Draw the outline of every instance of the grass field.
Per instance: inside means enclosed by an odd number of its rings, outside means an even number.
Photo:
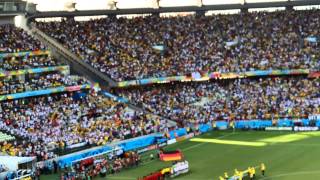
[[[312,180],[316,180],[320,179],[320,132],[302,132],[298,133],[286,132],[275,132],[255,131],[237,132],[233,133],[228,131],[214,131],[209,133],[198,136],[192,139],[177,143],[166,147],[167,150],[181,149],[185,157],[189,162],[190,170],[188,174],[175,178],[178,180],[215,180],[226,171],[231,174],[236,167],[239,171],[245,169],[249,166],[258,166],[261,162],[265,163],[267,168],[265,177],[262,177],[257,167],[257,179],[270,180],[300,180],[305,179]],[[171,165],[169,163],[165,163],[158,160],[153,161],[145,161],[140,167],[125,170],[118,174],[109,176],[105,179],[120,180],[133,180],[157,170]],[[47,176],[43,179],[56,179],[52,176]],[[149,156],[146,153],[145,157]]]

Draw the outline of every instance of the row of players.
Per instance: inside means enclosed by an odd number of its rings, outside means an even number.
[[[290,11],[242,13],[233,15],[217,15],[202,17],[189,16],[179,17],[169,17],[165,18],[152,16],[129,19],[121,18],[107,18],[81,22],[70,19],[65,20],[61,22],[35,23],[40,29],[60,42],[79,56],[90,65],[118,81],[155,77],[162,77],[189,74],[193,72],[240,72],[254,70],[285,69],[291,69],[298,68],[319,70],[320,66],[319,42],[320,36],[320,30],[319,20],[320,10],[310,10],[306,11]]]

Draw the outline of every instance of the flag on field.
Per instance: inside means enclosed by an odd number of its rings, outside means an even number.
[[[160,160],[165,161],[176,161],[181,160],[183,159],[183,155],[181,151],[179,150],[175,150],[177,151],[172,151],[160,152],[160,156],[159,154]]]

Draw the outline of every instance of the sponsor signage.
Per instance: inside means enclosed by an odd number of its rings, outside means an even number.
[[[195,136],[194,133],[190,133],[186,135],[187,140],[188,139],[191,138]]]
[[[138,149],[137,153],[140,154],[144,152],[152,150],[157,149],[158,145],[151,145],[147,147],[139,150]]]
[[[157,146],[162,147],[163,147],[167,145],[167,143],[165,142],[163,143],[161,143]]]
[[[171,139],[167,141],[167,143],[168,145],[173,144],[177,142],[176,139]]]
[[[184,140],[189,139],[195,136],[195,134],[193,133],[189,133],[189,134],[179,137],[176,138],[176,141],[179,142]]]
[[[177,137],[176,140],[178,142],[182,141],[187,139],[186,136],[180,136],[182,137]]]
[[[294,129],[294,131],[318,131],[319,129],[319,127],[311,127],[307,126],[305,127],[295,126]]]
[[[320,114],[316,114],[312,115],[309,115],[308,118],[310,120],[320,120]]]
[[[181,161],[183,162],[179,162],[172,166],[171,171],[171,177],[175,177],[181,174],[184,174],[188,172],[189,170],[189,165],[188,161]]]
[[[292,131],[292,127],[266,127],[265,130],[268,131]]]
[[[83,143],[79,143],[67,146],[67,149],[71,149],[81,147],[86,145],[88,143],[86,142],[81,142]]]

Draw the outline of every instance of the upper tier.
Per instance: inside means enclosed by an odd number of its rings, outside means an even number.
[[[38,23],[38,27],[80,56],[89,64],[118,81],[155,77],[163,77],[189,74],[193,72],[240,72],[253,70],[286,69],[320,69],[320,60],[318,40],[320,26],[318,22],[320,13],[319,9],[308,11],[283,11],[268,13],[264,12],[246,13],[231,15],[218,15],[202,17],[189,16],[164,18],[152,16],[129,19],[121,18],[107,18],[82,22],[70,20],[60,22]]]

